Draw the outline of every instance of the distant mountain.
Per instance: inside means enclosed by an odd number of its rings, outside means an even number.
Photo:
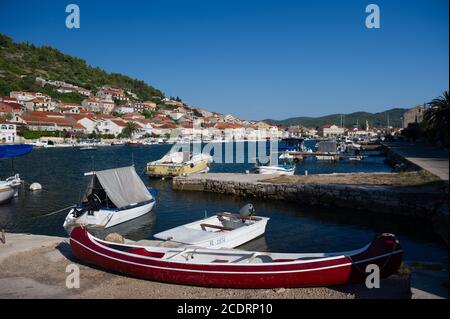
[[[310,128],[319,127],[323,125],[332,124],[341,125],[342,119],[345,127],[354,127],[358,125],[364,127],[367,119],[371,127],[383,127],[387,126],[388,118],[390,126],[397,127],[402,127],[402,119],[403,115],[407,109],[399,108],[394,108],[392,109],[378,113],[358,112],[347,114],[335,114],[318,117],[296,117],[283,120],[277,120],[267,119],[263,121],[275,124],[288,126],[295,125],[299,125]]]
[[[68,102],[80,102],[84,97],[77,93],[65,94],[59,94],[54,88],[47,86],[43,88],[35,82],[36,77],[40,77],[56,81],[62,81],[94,91],[99,87],[107,84],[127,88],[137,95],[141,100],[152,100],[154,96],[164,97],[164,94],[159,90],[147,84],[141,80],[134,79],[128,76],[116,73],[108,73],[97,67],[93,67],[87,64],[84,60],[65,54],[54,48],[47,46],[42,46],[38,47],[32,44],[26,43],[17,43],[7,36],[0,33],[0,96],[9,95],[9,91],[38,91]]]

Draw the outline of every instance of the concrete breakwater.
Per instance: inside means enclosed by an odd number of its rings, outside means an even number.
[[[438,181],[425,172],[421,172],[354,174],[338,174],[307,176],[283,176],[217,173],[213,174],[199,174],[186,177],[178,177],[173,180],[173,190],[181,190],[200,191],[254,198],[291,201],[303,205],[333,207],[347,209],[355,212],[360,211],[400,215],[423,218],[437,224],[446,224],[448,228],[448,207],[448,183]],[[448,229],[446,234],[441,234],[448,241]]]

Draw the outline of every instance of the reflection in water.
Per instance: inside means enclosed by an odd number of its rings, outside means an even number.
[[[289,202],[249,199],[217,194],[197,192],[173,192],[170,180],[149,179],[143,173],[142,178],[145,183],[158,189],[159,193],[155,207],[151,213],[134,220],[103,231],[97,231],[100,237],[112,232],[117,232],[133,240],[151,239],[153,234],[174,227],[203,218],[205,213],[209,216],[221,211],[238,212],[241,207],[250,201],[254,204],[258,215],[270,217],[265,236],[239,248],[243,249],[294,252],[342,251],[359,248],[371,240],[376,232],[392,232],[398,235],[405,250],[405,259],[429,261],[447,262],[448,254],[427,223],[403,217],[385,216],[362,211],[356,212],[325,208],[312,208]],[[95,151],[85,152],[70,148],[66,149],[36,149],[31,153],[16,160],[16,169],[27,183],[37,182],[42,183],[44,190],[33,193],[26,191],[27,187],[11,203],[0,206],[0,227],[10,231],[63,236],[67,236],[62,226],[66,212],[44,217],[40,216],[78,202],[89,180],[82,174],[93,169],[105,169],[130,165],[133,157],[138,174],[143,172],[146,162],[159,159],[170,149],[170,145],[154,145],[152,146],[118,146],[99,148]],[[388,172],[391,168],[384,164],[382,157],[370,157],[359,163],[353,164],[344,160],[336,163],[328,162],[319,162],[309,159],[297,165],[297,173],[302,173],[306,170],[311,174],[341,172]],[[211,172],[242,172],[252,167],[252,162],[241,164],[213,164]],[[10,164],[0,160],[0,178],[9,175]]]

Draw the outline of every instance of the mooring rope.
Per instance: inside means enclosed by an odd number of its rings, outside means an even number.
[[[73,207],[74,207],[73,203],[72,205],[51,212],[43,215],[34,216],[30,216],[30,218],[35,219],[33,218],[38,218],[50,216],[67,210]],[[22,180],[22,184],[25,186],[30,186],[32,185],[24,180]],[[39,191],[50,193],[50,190],[49,190],[42,188]],[[64,204],[66,204],[65,202]]]
[[[40,218],[50,216],[67,210],[74,207],[74,205],[69,205],[71,206],[68,206],[64,208],[51,212],[47,214],[36,216],[30,217],[33,218]]]

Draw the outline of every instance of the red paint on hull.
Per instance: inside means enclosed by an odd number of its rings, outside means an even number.
[[[201,264],[177,262],[158,258],[153,258],[148,256],[157,256],[158,253],[140,254],[140,249],[133,248],[133,254],[126,254],[122,251],[113,249],[102,244],[89,237],[86,229],[80,227],[73,230],[70,243],[74,255],[83,260],[101,267],[136,277],[156,281],[180,284],[215,287],[234,288],[262,288],[295,287],[329,286],[364,281],[366,277],[364,270],[368,264],[376,264],[380,267],[382,277],[387,277],[397,270],[401,262],[401,248],[397,241],[393,243],[386,243],[386,238],[377,238],[364,252],[351,256],[343,256],[338,258],[303,262],[297,261],[281,264],[274,262],[263,264]]]

